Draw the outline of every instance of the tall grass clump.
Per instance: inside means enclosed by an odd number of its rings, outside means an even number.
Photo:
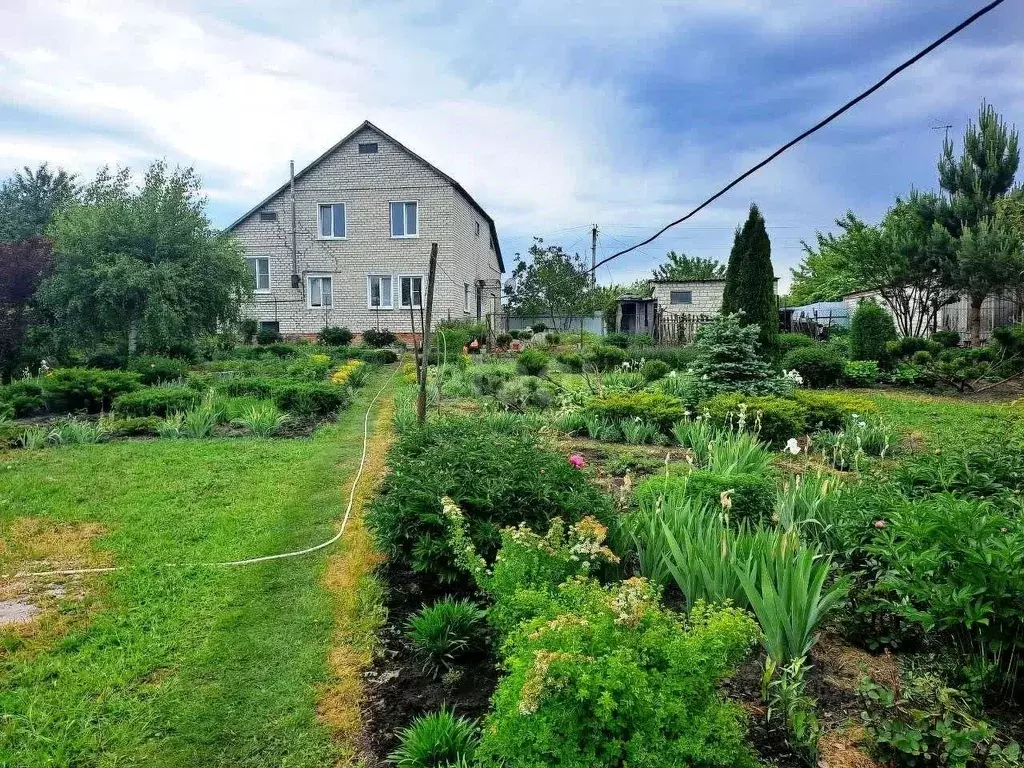
[[[470,600],[447,597],[423,608],[407,621],[406,632],[422,659],[425,671],[435,677],[452,668],[459,658],[472,650],[474,643],[478,641],[486,613]]]
[[[398,768],[444,768],[471,763],[479,741],[476,724],[472,721],[455,715],[454,711],[443,709],[439,712],[418,717],[410,726],[402,730],[399,735],[399,747],[387,758]]]
[[[280,411],[273,402],[261,401],[245,406],[242,410],[241,414],[233,420],[234,424],[245,429],[254,436],[260,438],[268,438],[277,433],[288,422],[288,416]]]

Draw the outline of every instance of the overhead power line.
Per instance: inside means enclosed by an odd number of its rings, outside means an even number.
[[[922,50],[891,71],[880,80],[809,129],[782,146],[760,162],[746,171],[685,215],[666,225],[656,233],[644,240],[609,256],[596,264],[593,269],[652,242],[668,230],[688,220],[753,174],[770,163],[789,149],[818,131],[873,94],[898,75],[913,65],[960,32],[1002,4],[1006,0],[995,0],[986,5]]]

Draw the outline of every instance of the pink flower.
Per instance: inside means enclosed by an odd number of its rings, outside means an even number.
[[[569,457],[569,462],[573,467],[577,469],[581,469],[586,466],[586,462],[583,456],[577,455],[573,455]]]
[[[885,520],[876,520],[874,523],[874,527],[881,529],[886,527],[887,524]]]

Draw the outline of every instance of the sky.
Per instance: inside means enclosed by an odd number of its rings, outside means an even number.
[[[224,227],[285,181],[291,158],[301,168],[367,118],[459,181],[495,219],[507,266],[539,236],[568,250],[589,253],[591,225],[599,226],[598,258],[633,244],[685,212],[777,147],[817,121],[981,6],[983,0],[713,0],[560,2],[556,0],[315,2],[303,0],[130,0],[1,0],[0,5],[0,176],[47,161],[89,178],[103,165],[142,169],[156,158],[195,167],[202,177],[213,224]],[[937,187],[935,167],[947,124],[956,143],[985,98],[1011,123],[1024,126],[1024,1],[1010,0],[863,103],[661,239],[600,269],[599,282],[626,283],[649,274],[669,249],[726,261],[735,229],[755,201],[767,220],[776,271],[785,287],[807,241],[849,210],[877,222],[898,194]]]

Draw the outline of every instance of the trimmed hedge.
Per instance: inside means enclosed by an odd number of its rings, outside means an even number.
[[[140,374],[131,372],[81,368],[54,369],[41,379],[43,399],[48,409],[55,412],[67,412],[79,410],[94,412],[109,410],[114,399],[120,395],[137,390],[140,386]]]
[[[43,410],[45,406],[40,380],[35,378],[15,381],[7,385],[0,386],[0,403],[7,404],[15,417],[31,416]]]
[[[888,360],[887,343],[895,340],[897,336],[892,316],[888,311],[872,301],[861,301],[851,318],[850,344],[852,360],[871,360],[882,362]]]
[[[356,356],[360,359],[369,364],[377,364],[381,365],[392,364],[398,361],[398,356],[395,351],[388,349],[359,349]]]
[[[824,345],[813,344],[809,346],[802,346],[792,350],[785,355],[782,365],[784,370],[796,370],[801,376],[807,386],[814,388],[821,388],[836,385],[842,376],[844,369],[845,362],[835,351]]]
[[[747,396],[736,393],[726,393],[710,398],[701,405],[701,409],[709,412],[713,423],[726,426],[731,420],[734,426],[742,403],[747,405],[746,417],[747,428],[752,430],[758,418],[760,422],[760,435],[763,440],[777,444],[784,443],[789,439],[805,432],[808,425],[808,409],[797,401],[773,396]]]
[[[811,431],[821,429],[831,431],[842,429],[845,424],[847,417],[855,413],[862,415],[876,412],[878,408],[873,402],[861,397],[840,393],[823,393],[798,390],[795,395],[796,401],[807,410],[807,428]]]
[[[683,402],[679,399],[660,392],[642,391],[609,395],[588,398],[583,409],[590,413],[615,422],[625,419],[635,419],[655,423],[666,430],[686,415],[686,408]]]
[[[289,382],[274,387],[272,394],[274,402],[284,411],[302,416],[323,417],[337,412],[352,402],[352,392],[349,387],[322,383],[303,382],[297,383]]]
[[[638,502],[645,500],[653,504],[659,494],[680,491],[686,496],[717,510],[721,510],[721,494],[726,491],[731,491],[730,497],[732,504],[729,514],[730,520],[737,523],[747,521],[753,524],[770,522],[773,514],[776,497],[776,487],[774,477],[741,473],[724,475],[705,470],[695,470],[687,475],[654,476],[639,483],[634,493]]]
[[[191,388],[182,386],[162,386],[145,388],[118,396],[113,402],[113,411],[127,417],[165,416],[176,411],[186,411],[197,403],[200,397],[199,392]]]

